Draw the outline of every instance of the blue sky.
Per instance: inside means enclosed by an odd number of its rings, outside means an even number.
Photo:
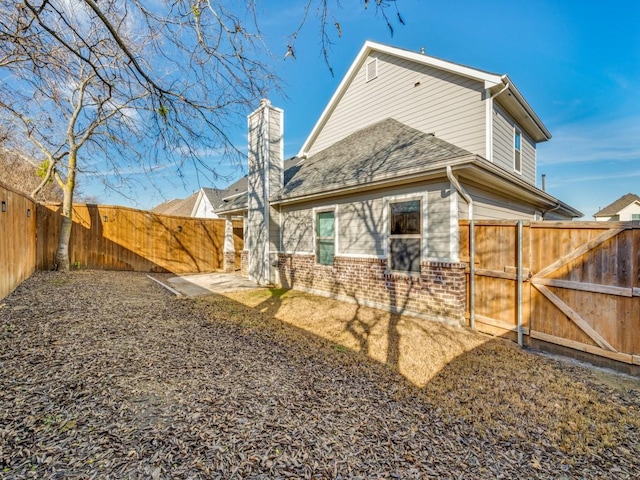
[[[585,214],[582,220],[590,220],[596,211],[626,193],[640,194],[640,1],[575,1],[437,0],[398,0],[398,6],[406,25],[393,21],[393,36],[371,7],[365,12],[360,1],[344,1],[332,12],[342,25],[342,39],[335,36],[330,58],[335,75],[331,75],[321,56],[317,18],[310,18],[295,44],[296,59],[284,58],[289,34],[295,30],[302,15],[302,2],[269,0],[260,7],[262,33],[274,55],[274,70],[281,78],[286,98],[275,93],[271,97],[272,104],[285,110],[285,156],[295,155],[365,41],[371,40],[417,51],[424,45],[427,54],[496,73],[509,75],[554,136],[551,141],[538,145],[538,186],[541,174],[546,174],[547,191]],[[163,195],[149,186],[147,177],[132,175],[137,191],[135,198],[124,198],[97,185],[86,184],[83,193],[97,196],[101,202],[147,208],[170,198],[184,198],[202,186],[224,187],[227,182],[203,183],[187,169],[183,182],[168,168],[158,170],[155,177]],[[211,157],[210,162],[226,176],[237,178],[245,173],[222,159]],[[246,150],[246,123],[239,121],[237,126],[230,126],[229,133],[239,147]],[[395,11],[389,8],[390,18],[395,18]]]

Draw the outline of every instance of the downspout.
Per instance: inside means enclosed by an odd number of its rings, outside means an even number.
[[[475,301],[474,297],[475,291],[475,238],[473,212],[473,200],[462,187],[452,172],[451,166],[446,166],[446,173],[449,180],[460,195],[464,198],[468,205],[468,217],[470,222],[469,227],[469,278],[470,326],[472,330],[475,330]]]
[[[542,212],[542,219],[545,220],[545,216],[549,213],[557,210],[561,208],[561,206],[562,205],[558,204],[556,206],[552,208]]]

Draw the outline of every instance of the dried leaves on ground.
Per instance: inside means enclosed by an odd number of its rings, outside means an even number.
[[[393,321],[399,333],[410,334],[412,321],[423,328],[424,351],[414,342],[384,340],[384,318],[363,308],[341,320],[338,303],[293,292],[263,291],[253,300],[216,296],[196,300],[176,298],[142,274],[109,272],[78,272],[67,274],[48,272],[34,275],[0,303],[0,478],[490,478],[636,478],[640,467],[640,382],[523,351],[511,344],[442,325],[400,318]]]

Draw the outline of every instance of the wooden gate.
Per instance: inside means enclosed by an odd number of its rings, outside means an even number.
[[[640,365],[640,222],[522,222],[521,229],[515,221],[475,221],[474,226],[474,276],[468,276],[468,291],[474,291],[473,302],[469,299],[468,319],[479,331],[509,337],[516,340],[520,331],[523,344],[536,340],[566,347],[630,364]],[[467,220],[461,223],[461,254],[463,261],[470,261],[469,249],[471,228]]]

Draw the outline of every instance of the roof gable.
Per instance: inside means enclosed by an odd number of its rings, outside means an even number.
[[[490,94],[500,93],[500,101],[514,117],[522,120],[524,129],[537,141],[546,141],[552,136],[510,79],[506,76],[488,72],[427,55],[378,43],[367,41],[358,54],[345,75],[298,153],[300,157],[311,150],[315,142],[329,119],[369,57],[375,53],[386,54],[410,64],[425,66],[479,82],[480,88],[489,90]]]
[[[602,209],[593,215],[594,217],[605,216],[607,217],[612,216],[619,214],[622,210],[637,201],[640,205],[640,196],[632,193],[627,193]]]

